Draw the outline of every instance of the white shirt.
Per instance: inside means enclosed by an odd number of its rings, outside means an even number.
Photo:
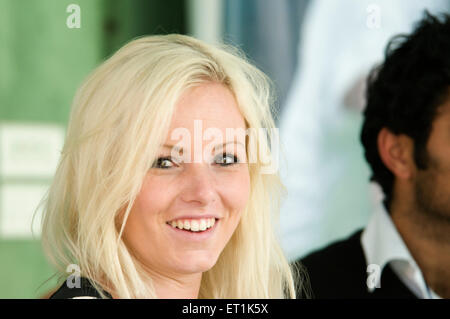
[[[421,271],[408,249],[387,212],[384,208],[380,207],[374,211],[370,220],[361,237],[361,242],[366,260],[367,265],[374,264],[379,266],[380,271],[380,275],[386,265],[390,264],[393,270],[400,279],[418,298],[425,299],[442,299],[429,288],[424,279]],[[373,292],[376,288],[368,288],[369,292]]]

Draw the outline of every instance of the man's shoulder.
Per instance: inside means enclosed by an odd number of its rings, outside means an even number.
[[[318,298],[337,298],[338,295],[344,298],[358,296],[362,297],[367,294],[366,279],[367,281],[366,262],[360,240],[363,229],[359,229],[347,238],[335,242],[321,249],[316,251],[297,261],[306,269],[311,285],[313,297]]]
[[[332,243],[321,249],[315,251],[302,258],[301,261],[305,266],[308,265],[320,267],[327,262],[336,265],[359,265],[365,262],[364,256],[360,240],[363,229],[360,229],[355,232],[346,238]],[[325,268],[330,269],[327,265]]]

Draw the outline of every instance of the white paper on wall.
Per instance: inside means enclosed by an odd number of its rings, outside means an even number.
[[[64,127],[55,125],[13,124],[2,124],[0,127],[0,173],[3,178],[13,178],[17,177],[22,178],[51,178],[55,172],[62,148],[64,139]]]
[[[40,236],[41,230],[41,209],[38,210],[33,222],[33,233],[32,230],[32,221],[33,215],[48,188],[48,184],[4,184],[0,186],[0,237],[3,239],[36,239]]]

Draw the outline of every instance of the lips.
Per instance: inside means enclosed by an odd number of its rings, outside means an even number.
[[[213,217],[210,217],[206,218],[183,218],[177,219],[167,222],[167,224],[174,228],[175,228],[192,232],[202,232],[207,230],[213,227],[216,221],[217,220]]]
[[[220,226],[221,219],[210,216],[202,216],[202,218],[198,218],[197,216],[183,216],[183,218],[179,218],[166,222],[171,238],[178,241],[180,243],[187,245],[206,245],[211,242],[217,231]]]

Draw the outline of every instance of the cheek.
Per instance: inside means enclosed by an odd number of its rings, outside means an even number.
[[[166,211],[172,201],[173,197],[167,184],[161,179],[147,178],[144,182],[139,194],[136,198],[127,221],[126,228],[127,237],[138,237],[157,236],[158,232],[152,231],[165,221],[164,220],[163,212]]]
[[[237,211],[241,212],[245,207],[248,201],[250,192],[250,179],[248,170],[243,170],[226,178],[221,179],[220,186],[222,197],[228,207],[231,211]]]
[[[159,214],[160,212],[164,212],[173,200],[174,195],[172,194],[174,189],[170,185],[164,178],[150,177],[152,178],[147,178],[144,182],[140,192],[136,198],[135,205],[136,211],[140,211],[148,215],[152,215],[152,217]]]

